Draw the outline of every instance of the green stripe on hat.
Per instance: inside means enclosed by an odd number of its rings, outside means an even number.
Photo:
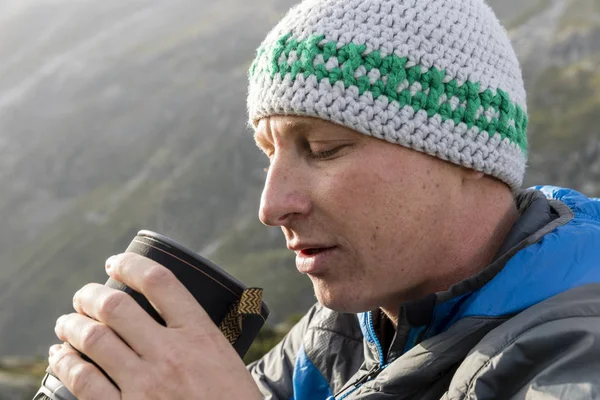
[[[384,96],[390,101],[396,101],[400,108],[410,106],[416,111],[425,110],[429,117],[439,115],[443,121],[453,120],[455,124],[464,123],[470,129],[475,126],[481,131],[487,131],[490,137],[497,133],[519,147],[525,157],[527,157],[527,114],[519,105],[511,99],[508,93],[500,89],[494,91],[490,89],[480,90],[481,83],[468,81],[460,84],[445,72],[434,67],[425,71],[420,65],[408,66],[408,57],[399,57],[393,54],[383,56],[381,52],[375,50],[365,54],[368,46],[351,43],[339,46],[334,40],[323,43],[325,35],[311,35],[306,39],[298,40],[290,33],[281,37],[269,48],[260,48],[249,72],[251,79],[256,79],[259,74],[268,74],[272,80],[278,73],[282,78],[289,73],[293,81],[300,73],[306,78],[314,75],[319,82],[323,79],[328,79],[331,85],[341,81],[347,89],[352,86],[357,87],[360,95],[370,92],[374,100]],[[375,69],[379,71],[378,78],[372,79],[367,75],[357,76],[357,70],[362,66],[367,74]],[[326,65],[332,58],[336,58],[338,67],[327,69]],[[289,62],[292,51],[297,55]],[[258,65],[266,66],[259,70]]]

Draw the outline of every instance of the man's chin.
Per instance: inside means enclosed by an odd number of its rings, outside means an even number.
[[[319,303],[323,306],[334,311],[342,313],[358,313],[367,311],[371,311],[377,308],[377,306],[370,308],[366,301],[354,293],[340,290],[339,292],[331,290],[320,290],[315,284],[315,295]]]

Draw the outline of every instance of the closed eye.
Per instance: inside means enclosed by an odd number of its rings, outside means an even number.
[[[349,145],[345,144],[328,150],[318,152],[310,151],[309,152],[309,157],[313,159],[321,160],[323,159],[327,159],[333,156],[341,150]]]

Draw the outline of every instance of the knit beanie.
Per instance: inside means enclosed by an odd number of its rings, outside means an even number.
[[[490,8],[481,0],[306,0],[293,8],[271,31],[257,50],[256,57],[250,68],[247,104],[250,123],[255,129],[260,119],[273,115],[295,115],[316,117],[351,128],[355,131],[407,147],[498,178],[515,190],[521,186],[527,159],[527,136],[526,96],[519,64],[506,32]]]

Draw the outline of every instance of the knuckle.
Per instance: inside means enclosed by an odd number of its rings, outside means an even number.
[[[63,334],[64,328],[65,325],[69,318],[69,315],[64,315],[60,316],[56,321],[55,326],[55,333],[60,336]]]
[[[111,266],[113,273],[116,273],[118,277],[119,276],[123,274],[124,270],[131,261],[131,253],[123,253],[114,257],[111,261]]]
[[[80,297],[77,292],[73,297],[72,304],[74,309],[78,311],[81,310],[83,310],[83,307],[82,302]]]
[[[148,268],[145,272],[142,278],[142,289],[147,289],[155,287],[169,281],[172,277],[172,272],[166,268],[160,265],[156,264]]]
[[[84,286],[76,292],[73,296],[72,302],[75,309],[81,308],[83,305],[83,300],[87,293],[88,295],[93,290],[94,284],[87,284]]]
[[[98,311],[98,315],[104,322],[119,311],[117,310],[122,307],[124,303],[128,300],[128,296],[125,292],[115,290],[105,296],[101,301],[99,305]]]
[[[85,287],[75,292],[72,299],[72,303],[75,309],[76,309],[81,306],[82,300],[82,291],[83,291]]]
[[[89,391],[89,389],[94,367],[90,364],[87,363],[83,364],[79,364],[75,366],[69,370],[69,378],[70,386],[75,395],[78,395]]]
[[[81,336],[81,349],[83,352],[87,352],[97,346],[99,342],[109,334],[110,328],[104,325],[98,324],[94,324],[87,327],[82,331]]]
[[[135,263],[141,256],[135,253],[129,252],[124,252],[126,253],[119,254],[116,258],[115,264],[118,266],[126,266],[130,264]]]
[[[55,372],[58,372],[68,368],[68,353],[64,351],[61,351],[61,353],[57,355],[55,360],[54,362],[54,366]]]

